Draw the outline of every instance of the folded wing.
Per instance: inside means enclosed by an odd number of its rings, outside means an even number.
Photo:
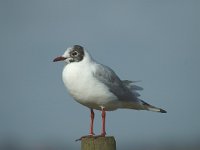
[[[142,88],[138,86],[132,85],[133,81],[129,81],[127,80],[121,81],[120,79],[112,69],[104,65],[100,64],[96,64],[96,68],[93,73],[94,77],[102,83],[106,85],[110,91],[111,92],[116,96],[117,96],[119,100],[126,101],[138,101],[137,98],[140,95],[135,91],[137,90],[141,90]]]

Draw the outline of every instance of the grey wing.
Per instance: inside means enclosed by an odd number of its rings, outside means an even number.
[[[112,69],[106,66],[100,64],[96,64],[95,71],[93,73],[94,77],[101,82],[106,85],[111,92],[116,96],[117,96],[119,100],[128,101],[132,101],[136,100],[137,102],[137,96],[133,94],[129,88],[125,86],[125,85],[115,73]]]
[[[122,81],[125,86],[130,90],[131,90],[133,94],[137,97],[141,96],[140,95],[137,91],[143,90],[143,88],[134,84],[135,82],[139,82],[137,81],[124,80]]]

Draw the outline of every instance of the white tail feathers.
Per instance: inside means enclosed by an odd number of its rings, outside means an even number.
[[[163,109],[159,108],[158,108],[147,103],[143,101],[142,100],[142,105],[143,105],[145,109],[150,111],[163,113],[167,113],[168,112]]]
[[[152,107],[151,107],[146,108],[150,111],[158,112],[162,113],[166,113],[168,112],[160,108]]]

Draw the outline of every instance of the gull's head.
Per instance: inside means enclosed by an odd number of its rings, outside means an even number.
[[[75,62],[79,62],[83,60],[86,52],[85,52],[83,47],[78,45],[75,45],[72,47],[67,48],[67,49],[63,55],[58,57],[53,60],[55,62],[59,61],[63,61],[67,63],[67,64],[70,63]]]

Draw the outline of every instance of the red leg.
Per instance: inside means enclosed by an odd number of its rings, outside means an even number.
[[[93,129],[94,121],[94,117],[95,115],[93,109],[91,109],[91,114],[90,118],[91,116],[90,120],[91,118],[90,123],[90,135],[94,135]]]
[[[104,108],[102,108],[102,128],[101,135],[94,136],[93,128],[94,118],[95,115],[93,109],[91,109],[91,114],[90,118],[91,116],[90,127],[90,135],[83,136],[75,141],[78,141],[84,138],[88,137],[92,137],[96,138],[104,136],[103,137],[106,135],[105,126],[105,122],[106,112]]]
[[[102,131],[101,136],[105,136],[106,134],[105,128],[105,124],[106,112],[104,108],[102,108]]]

